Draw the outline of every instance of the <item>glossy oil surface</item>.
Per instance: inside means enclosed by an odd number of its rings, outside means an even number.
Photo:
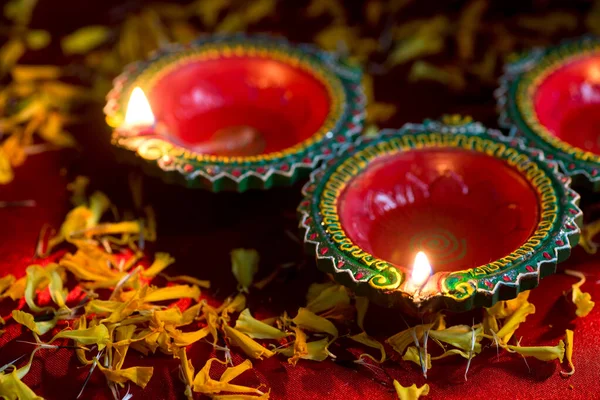
[[[535,229],[539,220],[538,194],[525,178],[503,161],[480,153],[450,149],[430,149],[406,152],[376,160],[362,173],[353,179],[340,197],[339,210],[343,228],[354,243],[378,257],[400,266],[411,266],[417,251],[425,251],[435,271],[452,271],[475,267],[498,259],[512,252],[525,242]]]
[[[549,75],[539,86],[534,96],[534,103],[535,111],[540,122],[555,136],[563,141],[588,152],[600,155],[600,53],[571,62]]]
[[[162,77],[155,85],[150,94],[150,101],[157,120],[164,124],[177,141],[192,148],[196,145],[212,141],[236,140],[236,136],[224,135],[223,132],[234,132],[240,128],[249,128],[259,133],[263,144],[259,153],[270,153],[279,151],[304,141],[316,133],[326,120],[330,109],[330,97],[324,84],[311,74],[297,67],[273,59],[245,57],[219,59],[189,62]],[[218,145],[213,147],[214,151],[208,149],[207,153],[220,154],[219,150],[228,146]]]

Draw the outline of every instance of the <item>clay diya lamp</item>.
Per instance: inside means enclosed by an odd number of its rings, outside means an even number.
[[[150,59],[129,65],[115,81],[105,108],[108,123],[113,129],[113,144],[137,155],[150,172],[157,174],[169,181],[179,182],[191,187],[201,187],[216,191],[226,190],[243,191],[250,188],[266,189],[274,186],[287,185],[305,177],[320,163],[360,132],[364,118],[365,99],[360,85],[361,71],[338,57],[309,45],[293,45],[284,40],[271,37],[234,35],[203,38],[188,45],[172,45],[157,52]]]
[[[524,136],[529,146],[540,149],[546,154],[546,158],[557,162],[564,174],[574,178],[574,185],[584,185],[600,191],[600,38],[585,37],[575,40],[571,40],[554,47],[534,50],[518,57],[505,67],[505,74],[501,80],[501,86],[496,93],[501,114],[500,121],[501,126],[511,129],[511,133]]]
[[[400,308],[411,313],[423,313],[446,309],[462,312],[480,306],[491,307],[496,301],[514,298],[519,292],[537,287],[539,279],[555,272],[557,263],[567,258],[579,238],[582,213],[578,207],[579,196],[569,188],[571,179],[559,173],[555,162],[546,162],[541,154],[526,148],[521,139],[509,139],[470,120],[454,116],[439,122],[426,120],[423,125],[407,124],[401,130],[383,131],[377,138],[360,140],[341,151],[337,157],[313,173],[304,190],[304,199],[298,208],[307,249],[315,255],[319,268],[333,275],[338,282],[382,305]]]

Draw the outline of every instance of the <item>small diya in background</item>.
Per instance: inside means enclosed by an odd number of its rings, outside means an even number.
[[[129,65],[115,81],[105,107],[108,124],[114,128],[113,143],[118,147],[136,153],[150,172],[154,172],[169,181],[176,181],[191,187],[207,188],[214,191],[229,190],[243,191],[250,188],[266,189],[274,186],[287,185],[307,176],[321,161],[329,157],[345,142],[350,141],[362,128],[365,112],[365,99],[360,85],[361,71],[333,54],[322,51],[310,45],[293,45],[282,39],[264,36],[225,35],[202,38],[188,45],[171,45],[157,52],[148,60]]]
[[[498,301],[516,297],[519,292],[537,287],[539,279],[555,272],[557,263],[567,258],[579,238],[582,214],[578,206],[579,196],[569,188],[571,179],[560,174],[555,162],[546,162],[540,153],[526,148],[521,139],[509,139],[470,120],[454,116],[445,118],[443,122],[427,121],[422,125],[408,124],[398,131],[383,131],[377,138],[360,140],[341,151],[338,157],[314,172],[304,189],[305,198],[298,208],[306,246],[316,256],[319,267],[356,292],[382,305],[398,307],[410,312],[426,312],[444,309],[463,311],[479,306],[489,307]]]
[[[524,136],[529,146],[538,148],[545,152],[547,159],[556,160],[564,174],[575,178],[574,184],[591,185],[596,191],[600,190],[600,38],[584,37],[579,39],[565,42],[559,46],[543,49],[535,49],[519,57],[505,67],[505,74],[501,80],[501,86],[496,93],[501,114],[500,121],[501,126],[511,129],[511,133]]]

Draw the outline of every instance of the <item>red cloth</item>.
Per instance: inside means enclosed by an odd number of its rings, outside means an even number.
[[[559,372],[566,364],[528,360],[531,373],[520,357],[502,352],[498,360],[495,349],[487,349],[473,360],[467,382],[463,378],[466,360],[459,358],[434,363],[427,382],[421,375],[417,366],[411,363],[389,361],[374,371],[351,363],[355,357],[341,347],[350,344],[342,341],[330,348],[339,360],[322,362],[300,361],[295,368],[279,357],[253,362],[255,368],[243,374],[236,383],[257,386],[264,384],[271,389],[272,399],[395,399],[391,380],[396,379],[403,385],[430,383],[430,399],[599,399],[600,308],[596,307],[587,318],[576,318],[571,304],[563,295],[577,279],[559,273],[543,280],[530,298],[537,310],[517,332],[524,345],[556,344],[563,336],[566,328],[575,329],[574,360],[577,370],[571,378],[562,378]],[[152,179],[145,179],[145,201],[154,206],[158,216],[158,241],[152,248],[172,253],[178,261],[170,270],[171,274],[185,273],[213,281],[213,289],[202,294],[221,299],[235,292],[235,282],[230,272],[229,251],[237,247],[257,248],[261,255],[261,276],[266,276],[278,263],[301,262],[298,270],[290,270],[262,291],[253,292],[249,297],[249,307],[256,315],[276,315],[285,310],[293,312],[303,304],[308,284],[324,278],[317,271],[311,258],[303,255],[301,246],[286,235],[285,231],[296,232],[295,208],[300,198],[299,187],[242,194],[213,194],[170,186]],[[128,206],[127,168],[114,164],[107,153],[99,150],[72,165],[64,154],[50,153],[32,157],[16,171],[16,179],[12,184],[0,188],[0,200],[34,199],[38,205],[33,208],[0,208],[0,272],[22,275],[29,264],[36,262],[32,258],[39,231],[46,222],[57,228],[69,207],[65,185],[73,177],[60,174],[61,166],[92,176],[92,185],[103,190],[122,208]],[[81,368],[71,349],[38,351],[30,372],[23,380],[37,393],[49,399],[71,399],[77,396],[89,368]],[[155,369],[154,376],[145,390],[132,386],[133,398],[164,399],[183,399],[183,386],[178,377],[178,362],[166,356],[136,357],[133,350],[128,356],[129,365],[152,365]],[[576,269],[590,276],[583,289],[599,300],[600,258],[586,255],[578,249],[560,268]],[[367,331],[382,339],[404,329],[403,323],[396,311],[374,308],[367,315]],[[0,339],[0,366],[32,350],[29,345],[18,343],[16,339],[31,340],[30,333],[23,333],[19,325],[10,323]],[[81,399],[103,399],[111,397],[101,373],[96,370]],[[198,343],[188,351],[197,371],[213,352],[210,344]],[[480,311],[449,317],[449,323],[470,323],[473,317],[480,318]],[[15,305],[5,299],[0,308],[5,317]],[[243,358],[236,352],[234,362],[239,363]],[[357,354],[359,347],[353,346],[352,353]],[[346,327],[341,325],[340,332],[345,333]]]

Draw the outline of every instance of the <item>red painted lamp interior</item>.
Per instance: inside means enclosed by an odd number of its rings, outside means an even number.
[[[534,96],[534,103],[535,111],[540,122],[555,136],[563,141],[581,149],[600,155],[600,54],[594,54],[568,63],[551,74],[541,82]]]
[[[271,59],[254,57],[234,57],[185,62],[158,80],[149,94],[149,99],[157,121],[166,125],[167,129],[177,142],[191,147],[218,139],[223,130],[248,127],[259,133],[264,143],[261,153],[277,152],[306,140],[317,132],[324,123],[330,110],[330,97],[324,84],[313,75],[295,66]],[[213,154],[219,151],[205,151]]]
[[[355,244],[377,257],[401,267],[411,267],[417,251],[425,251],[436,271],[454,271],[478,266],[502,258],[521,246],[534,231],[539,221],[539,206],[537,193],[525,178],[503,161],[480,153],[454,149],[430,149],[405,152],[375,160],[359,175],[353,179],[342,193],[338,206],[343,229]]]

